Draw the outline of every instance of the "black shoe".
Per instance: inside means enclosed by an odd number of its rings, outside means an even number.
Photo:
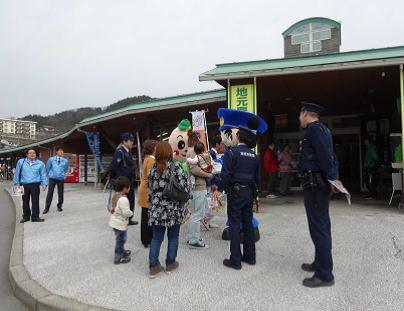
[[[58,206],[57,211],[62,212],[63,210],[60,206],[59,208]]]
[[[130,220],[128,224],[129,225],[138,225],[138,223],[139,222],[135,221]]]
[[[123,254],[123,257],[129,257],[131,255],[131,251],[129,250],[125,250]]]
[[[334,279],[333,279],[329,281],[324,281],[315,276],[312,276],[314,277],[304,279],[303,282],[303,286],[309,287],[312,288],[322,287],[333,286],[335,283]]]
[[[240,265],[235,265],[228,259],[224,259],[223,261],[223,265],[227,267],[232,268],[236,270],[241,270],[242,267],[240,263]]]
[[[309,264],[307,263],[303,263],[301,266],[302,270],[306,271],[307,272],[316,272],[316,269],[313,263]]]
[[[131,258],[129,257],[120,256],[116,256],[114,259],[114,264],[125,264],[130,262],[131,260]]]
[[[250,265],[255,265],[256,264],[256,260],[255,259],[251,260],[248,260],[243,257],[241,260],[241,261],[246,263]]]
[[[49,211],[49,209],[44,209],[43,214],[47,214]]]
[[[32,219],[31,222],[43,222],[46,220],[39,218],[34,218],[36,219]]]
[[[26,218],[24,218],[20,220],[20,223],[24,223],[30,221],[29,217],[28,219]]]

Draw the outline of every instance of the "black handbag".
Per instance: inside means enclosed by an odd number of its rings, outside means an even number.
[[[166,185],[163,191],[163,198],[167,199],[168,200],[182,202],[187,202],[190,198],[190,196],[188,192],[184,187],[180,185],[179,181],[176,178],[173,169],[173,164],[171,163],[169,168],[170,174],[170,179],[168,183]]]

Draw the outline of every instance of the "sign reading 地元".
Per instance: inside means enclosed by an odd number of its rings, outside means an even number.
[[[246,84],[242,85],[236,85],[230,86],[228,100],[228,108],[232,109],[244,111],[256,114],[255,88],[254,84]]]

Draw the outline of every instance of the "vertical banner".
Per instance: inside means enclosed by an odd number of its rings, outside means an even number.
[[[94,132],[86,132],[85,134],[88,145],[91,151],[95,157],[96,163],[97,163],[100,170],[100,173],[104,173],[105,171],[104,165],[101,161],[100,139],[99,133],[98,132],[92,133]]]
[[[209,144],[207,134],[207,128],[206,123],[205,112],[204,110],[198,111],[199,110],[191,112],[190,112],[192,116],[192,130],[195,132],[199,133],[201,141],[203,142],[206,148],[206,150],[209,150]]]
[[[257,115],[256,90],[256,80],[254,77],[254,84],[232,85],[231,86],[228,80],[228,108],[238,110],[249,112]],[[258,144],[254,149],[255,152],[258,152]]]
[[[249,112],[255,114],[257,113],[256,101],[255,86],[254,84],[245,84],[241,85],[235,85],[229,86],[229,97],[228,108],[238,110]]]

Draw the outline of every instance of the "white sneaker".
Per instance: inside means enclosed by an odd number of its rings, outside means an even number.
[[[202,241],[198,241],[198,243],[192,244],[188,243],[188,247],[192,249],[205,249],[209,248],[208,245],[207,245]]]
[[[265,197],[269,199],[275,199],[279,197],[273,194],[270,194]]]

